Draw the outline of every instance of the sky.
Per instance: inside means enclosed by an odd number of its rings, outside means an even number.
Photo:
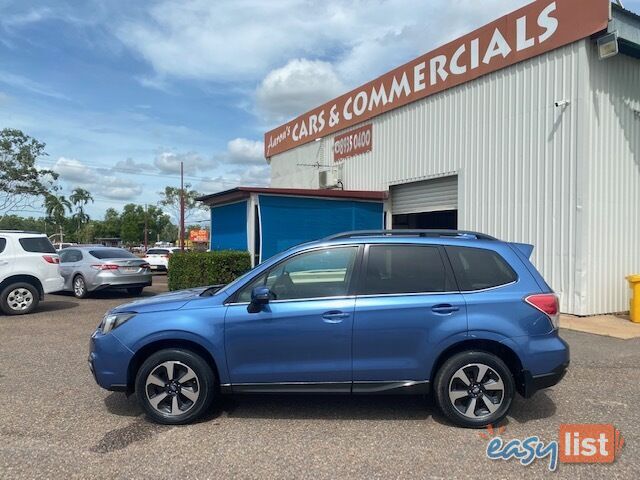
[[[0,128],[17,128],[45,143],[48,155],[38,165],[58,171],[64,194],[78,186],[88,189],[96,200],[87,211],[99,219],[109,207],[120,209],[127,203],[156,204],[165,185],[179,186],[180,161],[184,162],[186,181],[203,194],[212,193],[240,185],[268,186],[270,172],[262,153],[264,132],[369,80],[529,2],[525,0],[205,0],[157,1],[94,0],[16,1],[0,0]],[[640,13],[640,0],[625,0],[624,7]],[[37,206],[23,213],[38,216],[43,210]]]

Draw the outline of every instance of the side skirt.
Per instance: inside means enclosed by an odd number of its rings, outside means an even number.
[[[293,382],[271,383],[252,383],[224,384],[220,385],[222,394],[243,394],[247,393],[276,394],[407,394],[411,395],[428,394],[430,389],[429,381],[399,380],[401,381],[345,382]]]

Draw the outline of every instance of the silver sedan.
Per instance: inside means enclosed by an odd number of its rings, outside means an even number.
[[[116,288],[125,289],[131,295],[140,295],[145,287],[152,285],[152,276],[149,264],[124,249],[99,246],[84,246],[82,247],[69,247],[60,251],[60,271],[65,280],[64,290],[73,292],[76,297],[83,298],[92,292],[108,288]]]

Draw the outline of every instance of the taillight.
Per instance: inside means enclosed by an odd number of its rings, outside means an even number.
[[[161,255],[163,258],[169,258],[170,256],[170,254],[165,254]]]
[[[59,257],[57,256],[47,255],[43,255],[43,259],[48,263],[53,264],[59,264],[60,262]]]
[[[95,264],[90,266],[93,268],[99,270],[116,270],[120,267],[119,266],[114,264]]]
[[[559,327],[559,303],[557,295],[550,293],[548,294],[536,294],[530,295],[525,298],[525,302],[526,302],[549,317],[555,330]]]

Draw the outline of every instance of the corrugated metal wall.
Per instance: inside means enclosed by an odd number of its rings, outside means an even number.
[[[373,119],[373,147],[371,152],[343,161],[341,177],[346,189],[387,190],[389,185],[458,174],[459,227],[488,233],[502,239],[535,244],[533,261],[553,288],[560,294],[562,312],[583,314],[622,309],[623,290],[601,294],[609,299],[595,299],[594,283],[584,280],[596,270],[591,262],[576,261],[576,254],[600,253],[611,242],[610,238],[584,246],[584,235],[592,235],[594,224],[604,220],[611,229],[620,229],[630,221],[638,222],[631,202],[611,218],[605,205],[600,216],[593,213],[587,221],[577,204],[585,199],[583,179],[590,147],[588,143],[597,133],[589,125],[584,106],[586,101],[613,125],[616,112],[626,100],[621,97],[610,105],[595,107],[597,103],[611,103],[591,91],[589,71],[600,73],[602,83],[615,74],[593,59],[593,46],[590,40],[583,40],[382,115]],[[272,187],[318,188],[318,169],[304,164],[332,165],[333,135],[272,158]],[[626,129],[611,125],[611,137],[606,145],[597,144],[597,148],[625,156],[625,167],[615,172],[615,178],[624,179],[627,190],[635,188],[635,205],[638,205],[638,126],[632,135],[632,116],[626,115]],[[621,71],[631,67],[623,59],[613,60],[627,89],[626,98],[630,98],[634,80],[638,92],[638,75]],[[606,194],[602,192],[605,183],[592,176],[589,186],[596,198],[620,202],[620,192]],[[621,262],[617,273],[607,272],[606,282],[612,282],[623,270]],[[569,105],[563,108],[553,106],[559,100],[570,101]],[[599,156],[599,170],[608,168],[603,156]],[[609,267],[605,261],[598,263],[598,274]],[[619,247],[631,248],[630,242],[618,242]],[[604,177],[615,181],[613,172]],[[576,228],[584,233],[576,238]]]
[[[579,301],[584,307],[584,313],[596,313],[628,310],[629,292],[624,276],[634,273],[640,273],[640,60],[620,55],[601,61],[593,49],[589,56],[589,74],[587,78],[590,94],[585,100],[589,147],[585,153],[591,166],[586,173],[585,183],[587,187],[585,198],[584,295]]]

